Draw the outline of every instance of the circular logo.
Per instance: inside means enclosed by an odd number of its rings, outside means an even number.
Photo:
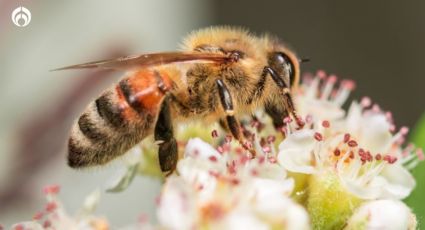
[[[20,27],[24,27],[28,25],[30,23],[31,19],[31,14],[29,10],[27,8],[20,6],[13,11],[11,17],[12,21],[16,26]]]

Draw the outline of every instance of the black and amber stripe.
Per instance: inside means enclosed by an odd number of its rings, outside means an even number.
[[[94,119],[90,117],[91,112],[86,112],[82,114],[78,120],[78,126],[84,136],[89,139],[95,142],[98,142],[102,140],[106,139],[106,135],[102,129],[96,126],[98,125]]]
[[[167,90],[171,88],[171,82],[165,73],[144,70],[134,73],[130,76],[122,80],[115,86],[106,91],[98,98],[88,106],[86,110],[77,121],[73,128],[68,144],[68,162],[71,167],[81,167],[105,164],[116,157],[121,155],[142,140],[144,137],[153,132],[155,121],[157,117]]]
[[[116,128],[122,127],[125,123],[125,119],[123,115],[123,108],[120,108],[116,102],[117,94],[113,89],[112,89],[103,93],[99,98],[95,100],[96,110],[99,116],[100,117],[113,127]]]
[[[144,112],[146,108],[144,108],[142,103],[141,103],[140,99],[135,97],[136,91],[135,93],[131,84],[130,79],[126,78],[128,79],[123,79],[119,84],[119,88],[116,89],[119,90],[120,90],[124,96],[125,98],[125,102],[134,110],[139,113],[143,113]]]

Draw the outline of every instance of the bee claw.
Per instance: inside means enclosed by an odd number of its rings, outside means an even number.
[[[243,142],[242,140],[239,140],[240,143],[245,150],[249,151],[249,152],[251,155],[251,159],[255,158],[256,156],[256,152],[254,148],[253,149],[253,145],[247,142]]]
[[[251,148],[249,151],[251,155],[251,159],[257,158],[256,157],[256,151],[255,150]]]
[[[169,171],[164,173],[165,177],[169,177],[171,175],[175,172],[175,169],[173,169]]]
[[[298,129],[302,129],[305,125],[305,123],[302,118],[299,117],[295,111],[293,111],[293,115],[298,126],[297,130]]]

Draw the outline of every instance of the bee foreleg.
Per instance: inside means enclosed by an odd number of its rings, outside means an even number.
[[[178,152],[176,139],[174,138],[172,122],[170,114],[169,102],[169,98],[167,96],[162,103],[161,108],[156,124],[154,133],[154,137],[156,141],[160,140],[162,141],[159,145],[159,149],[158,153],[160,166],[163,172],[168,172],[167,175],[171,174],[175,170],[178,158]]]
[[[284,126],[284,121],[283,123],[284,118],[288,116],[288,110],[269,103],[270,104],[266,104],[265,109],[266,113],[272,118],[273,124],[276,129]]]
[[[242,136],[240,124],[234,115],[234,110],[233,101],[230,93],[228,89],[222,80],[218,79],[217,78],[216,82],[218,89],[221,104],[226,114],[225,121],[227,127],[230,131],[234,138],[239,141],[242,146],[246,149],[249,150],[253,157],[255,157],[256,153],[254,149],[248,147],[244,140],[243,136]]]
[[[304,126],[304,122],[302,120],[298,115],[295,109],[289,86],[285,83],[284,79],[277,74],[271,67],[265,67],[264,69],[264,73],[269,73],[271,76],[273,80],[280,89],[282,96],[283,94],[285,106],[287,107],[289,111],[293,116],[298,126],[302,128]]]

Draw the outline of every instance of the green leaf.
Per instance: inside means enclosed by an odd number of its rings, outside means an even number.
[[[416,215],[417,215],[418,223],[424,223],[425,219],[425,185],[424,181],[425,175],[425,162],[420,162],[412,171],[412,173],[415,178],[417,183],[416,187],[410,196],[406,199],[406,203],[411,207]],[[419,121],[416,126],[411,136],[411,142],[415,144],[419,148],[425,149],[425,113]],[[423,226],[418,226],[422,229],[425,229]]]
[[[117,180],[110,186],[106,189],[106,192],[111,192],[113,193],[120,192],[124,190],[130,185],[136,174],[138,166],[138,164],[134,164],[129,166],[128,167],[123,174],[124,175],[120,175],[119,179]]]
[[[413,131],[411,140],[416,146],[420,148],[425,149],[425,115],[424,113]]]

